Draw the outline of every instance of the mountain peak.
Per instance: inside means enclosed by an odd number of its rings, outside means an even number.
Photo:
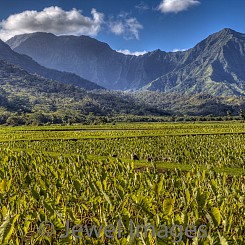
[[[158,53],[165,52],[159,49],[155,49],[157,50],[152,51],[152,53]]]
[[[96,48],[96,47],[101,49],[105,48],[107,49],[111,49],[109,45],[106,43],[97,40],[91,37],[83,35],[78,36],[74,35],[56,35],[51,33],[43,32],[35,32],[33,33],[17,35],[13,37],[6,42],[12,49],[16,49],[17,48],[23,43],[28,43],[27,46],[31,43],[36,45],[41,43],[41,45],[47,46],[51,44],[54,46],[52,47],[57,47],[57,45],[62,45],[63,47],[70,44],[70,45],[75,46],[81,46],[81,42],[84,46],[86,45],[90,45]]]
[[[238,33],[232,29],[228,28],[225,28],[220,31],[221,32],[229,34]]]
[[[225,28],[220,31],[216,33],[216,34],[224,36],[230,35],[238,37],[238,36],[245,35],[241,33],[229,28]]]
[[[150,55],[155,55],[166,54],[166,52],[159,49],[155,49],[157,50],[154,50],[150,52],[147,53]]]
[[[21,34],[16,36],[30,36],[28,37],[35,36],[49,36],[49,37],[53,36],[51,37],[56,36],[52,33],[44,32],[32,32],[34,33]]]

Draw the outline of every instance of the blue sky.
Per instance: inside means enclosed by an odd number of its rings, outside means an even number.
[[[168,51],[187,49],[192,47],[207,36],[226,27],[245,33],[245,0],[132,0],[36,0],[0,0],[0,38],[5,40],[16,34],[39,31],[43,31],[52,32],[56,34],[88,35],[102,41],[107,42],[114,50],[129,50],[132,52],[151,51],[157,49]]]

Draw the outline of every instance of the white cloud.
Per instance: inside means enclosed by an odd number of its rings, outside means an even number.
[[[139,4],[134,7],[140,11],[141,12],[145,12],[143,11],[149,10],[149,6],[145,3],[144,2],[140,2]]]
[[[36,11],[32,11],[28,10],[21,13],[11,15],[7,19],[0,22],[0,39],[6,40],[16,35],[26,33],[39,32],[49,32],[53,33],[57,35],[66,34],[80,35],[82,34],[96,36],[101,29],[101,27],[104,22],[103,20],[104,16],[103,14],[96,11],[96,9],[92,9],[91,13],[91,17],[87,17],[83,15],[81,11],[76,9],[75,8],[69,11],[66,11],[61,8],[56,6],[52,6],[44,9],[40,12]]]
[[[147,53],[147,51],[141,51],[131,52],[130,50],[124,49],[126,50],[116,50],[117,52],[122,53],[126,55],[131,55],[138,56],[143,55]]]
[[[125,13],[117,16],[117,18],[111,18],[108,23],[109,28],[111,32],[117,35],[122,36],[123,36],[123,38],[128,40],[133,39],[139,39],[139,33],[142,28],[143,30],[143,27],[138,21],[135,17],[132,17]]]
[[[109,24],[111,32],[112,32],[117,35],[122,35],[125,31],[125,27],[123,23],[121,22],[113,22],[115,23],[111,23]]]
[[[172,52],[187,51],[186,50],[188,49],[173,49]]]
[[[163,13],[172,13],[170,12],[177,13],[186,10],[190,7],[199,5],[201,3],[197,0],[162,0],[162,1],[158,7],[158,11],[159,10]]]

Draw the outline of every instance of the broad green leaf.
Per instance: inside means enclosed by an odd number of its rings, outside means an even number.
[[[213,207],[210,214],[212,218],[214,223],[216,226],[220,225],[221,221],[221,217],[220,210],[218,208],[214,207],[214,209]]]
[[[174,201],[175,203],[174,199],[169,198],[165,198],[167,199],[164,199],[163,204],[163,211],[164,215],[171,215],[172,212],[174,207]]]
[[[0,243],[4,245],[8,243],[15,228],[15,223],[19,217],[19,214],[18,214],[13,217],[11,217],[9,213],[7,214],[6,214],[2,223],[0,227]]]

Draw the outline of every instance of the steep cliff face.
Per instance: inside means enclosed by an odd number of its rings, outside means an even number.
[[[72,36],[57,36],[47,33],[36,33],[32,34],[26,34],[17,36],[11,39],[7,42],[14,51],[30,56],[39,63],[44,66],[54,69],[76,73],[78,75],[107,88],[114,89],[138,89],[165,73],[169,72],[175,67],[178,60],[182,55],[181,53],[168,53],[158,50],[139,57],[121,54],[111,49],[108,44],[103,43],[89,37],[83,36],[78,37]]]
[[[230,29],[223,29],[223,30],[210,36],[198,44],[193,48],[183,52],[171,52],[167,53],[160,50],[157,50],[138,57],[119,53],[113,50],[105,43],[100,42],[95,39],[84,36],[77,37],[73,36],[56,36],[52,34],[44,33],[25,34],[14,37],[7,42],[14,50],[20,53],[28,55],[41,64],[50,68],[76,73],[78,75],[109,89],[122,90],[134,89],[135,90],[148,90],[192,94],[205,92],[214,95],[223,95],[244,94],[245,86],[245,35],[234,31]]]
[[[44,77],[49,79],[56,80],[63,83],[72,84],[85,89],[87,90],[98,89],[103,89],[100,86],[87,80],[82,78],[77,75],[71,73],[58,71],[59,70],[49,69],[40,65],[30,57],[29,56],[20,54],[12,50],[7,44],[0,40],[0,59],[1,59],[10,63],[16,65],[32,74],[37,74]]]
[[[97,41],[94,39],[84,36],[79,37],[69,36],[64,36],[58,37],[52,34],[46,33],[36,33],[32,34],[22,35],[13,38],[7,42],[15,51],[28,55],[42,65],[51,68],[74,73],[86,79],[90,78],[91,81],[99,83],[98,77],[104,77],[102,73],[105,70],[106,77],[110,76],[114,82],[117,77],[118,70],[117,67],[117,63],[114,59],[112,51],[108,45]],[[113,62],[110,62],[112,55]],[[110,53],[108,56],[108,50]],[[100,66],[103,65],[103,68]]]

